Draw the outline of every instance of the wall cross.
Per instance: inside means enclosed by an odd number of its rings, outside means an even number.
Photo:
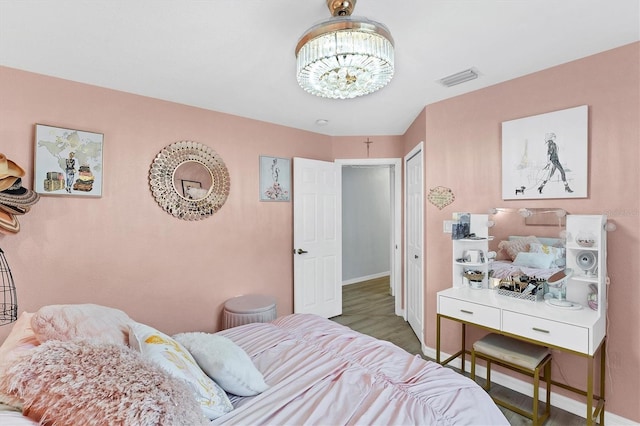
[[[362,143],[365,143],[367,146],[367,157],[369,157],[369,152],[370,144],[374,143],[372,142],[374,141],[370,141],[368,137],[367,140]]]

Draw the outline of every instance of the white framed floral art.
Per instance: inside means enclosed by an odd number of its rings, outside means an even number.
[[[259,175],[260,201],[290,201],[291,187],[291,160],[286,158],[267,156],[259,156]]]

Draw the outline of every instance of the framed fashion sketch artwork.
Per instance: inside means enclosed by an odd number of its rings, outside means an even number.
[[[101,197],[102,193],[103,171],[103,134],[40,124],[36,124],[35,136],[34,189],[37,193],[45,195],[59,195],[66,196],[71,195],[85,197]]]
[[[503,200],[533,199],[586,198],[588,188],[588,105],[502,122],[502,196]]]
[[[260,201],[290,201],[291,181],[291,170],[290,159],[284,158],[265,156],[260,156],[259,161],[260,175],[259,173]]]

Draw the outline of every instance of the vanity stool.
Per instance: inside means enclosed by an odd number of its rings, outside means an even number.
[[[233,327],[250,323],[261,322],[268,322],[276,319],[276,302],[274,298],[263,295],[243,295],[227,300],[224,305],[223,312],[223,329],[227,329]]]
[[[548,348],[494,333],[490,333],[473,344],[471,366],[471,379],[475,381],[476,357],[486,360],[486,385],[484,389],[489,392],[491,385],[491,364],[494,363],[513,370],[521,372],[533,377],[533,407],[532,412],[528,412],[505,401],[492,396],[495,403],[526,417],[532,419],[534,426],[539,426],[550,416],[551,369],[551,352]],[[544,367],[544,379],[546,383],[546,401],[544,413],[538,414],[540,372]]]

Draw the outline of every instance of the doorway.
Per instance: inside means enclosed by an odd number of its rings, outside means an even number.
[[[401,295],[403,294],[402,288],[401,269],[401,243],[402,239],[401,230],[401,177],[401,159],[395,159],[338,159],[334,161],[342,166],[343,170],[347,167],[372,168],[378,168],[388,170],[389,200],[389,233],[390,237],[388,242],[389,266],[389,283],[391,295],[395,298],[394,308],[396,316],[404,316],[404,312]]]

